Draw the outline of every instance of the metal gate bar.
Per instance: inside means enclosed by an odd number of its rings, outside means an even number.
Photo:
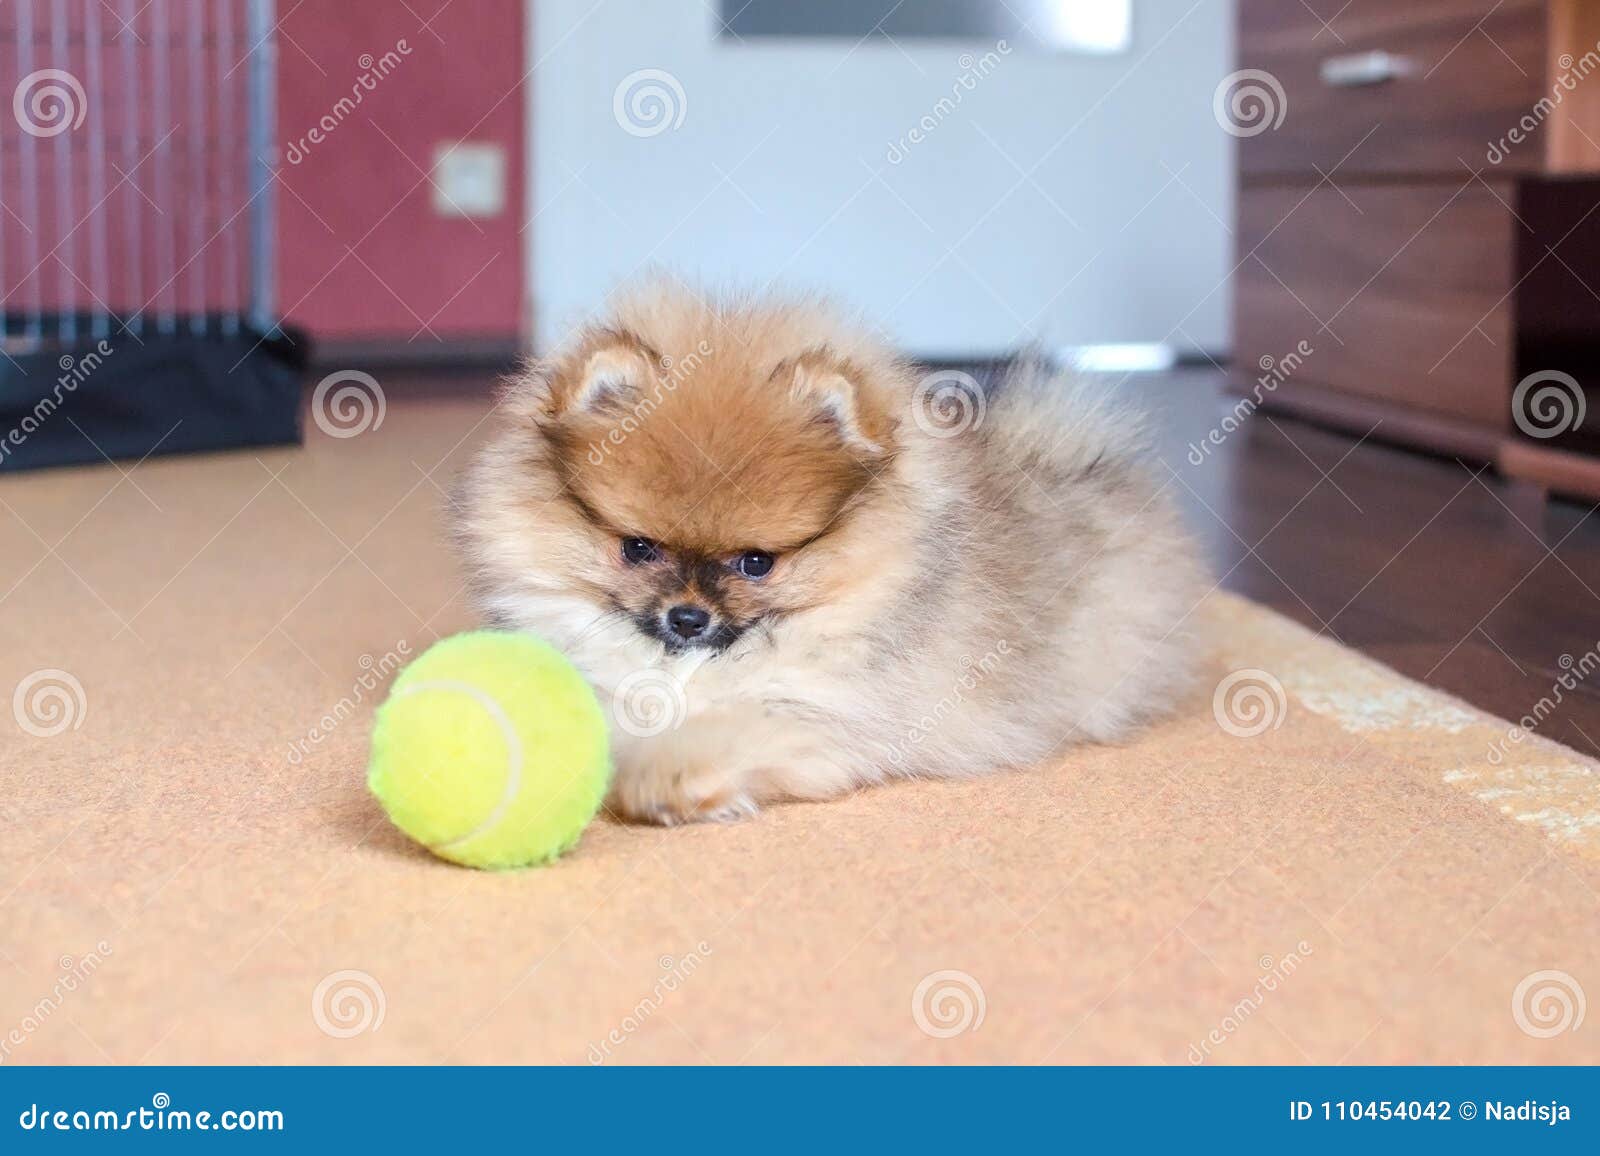
[[[7,0],[0,8],[0,115],[10,114],[0,138],[0,350],[12,353],[118,335],[234,336],[246,327],[264,335],[275,331],[273,124],[275,73],[275,0]]]

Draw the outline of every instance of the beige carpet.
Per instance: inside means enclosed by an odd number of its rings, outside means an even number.
[[[1055,767],[972,783],[899,785],[829,805],[780,807],[745,825],[656,830],[597,822],[574,855],[551,869],[495,877],[437,863],[387,826],[363,791],[364,749],[372,702],[394,657],[472,623],[438,530],[443,484],[479,435],[482,406],[393,402],[381,427],[338,440],[313,429],[306,449],[150,461],[125,476],[111,466],[0,479],[0,691],[28,685],[0,732],[0,1062],[43,1062],[1193,1062],[1600,1062],[1600,1023],[1576,1024],[1580,1002],[1600,994],[1600,779],[1592,762],[1537,739],[1504,743],[1507,727],[1246,602],[1219,595],[1202,610],[1220,649],[1212,677],[1181,717],[1126,748],[1077,750]],[[1211,692],[1226,675],[1250,669],[1223,692],[1220,725]]]

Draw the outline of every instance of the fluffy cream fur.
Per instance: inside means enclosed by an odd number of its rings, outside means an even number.
[[[1017,369],[988,396],[973,395],[957,377],[925,378],[870,335],[814,301],[708,300],[662,281],[619,298],[608,317],[510,383],[502,426],[463,479],[458,536],[484,613],[496,625],[538,633],[563,650],[593,682],[615,721],[612,807],[628,817],[661,822],[738,816],[776,799],[823,799],[895,776],[969,776],[1051,760],[1074,742],[1114,740],[1171,708],[1191,668],[1190,614],[1204,589],[1202,570],[1167,495],[1146,467],[1137,420],[1033,364]],[[740,633],[727,647],[670,649],[646,626],[666,601],[700,597]],[[746,546],[772,550],[779,559],[771,575],[754,584],[719,566]],[[631,567],[618,556],[621,537],[635,534],[662,543],[662,563]]]

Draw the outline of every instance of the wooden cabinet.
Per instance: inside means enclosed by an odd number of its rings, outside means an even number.
[[[1242,140],[1239,159],[1244,174],[1304,174],[1337,169],[1348,178],[1361,174],[1425,174],[1461,171],[1463,159],[1483,163],[1486,143],[1497,139],[1547,92],[1546,4],[1541,0],[1353,0],[1334,16],[1339,4],[1270,0],[1240,0],[1240,65],[1273,74],[1283,86],[1289,115],[1281,129]],[[1540,168],[1541,160],[1528,148],[1509,158],[1514,169]],[[1324,9],[1327,23],[1315,13]]]
[[[1230,80],[1254,93],[1235,109],[1219,88],[1217,114],[1239,139],[1240,196],[1235,283],[1235,362],[1242,387],[1256,387],[1255,370],[1305,343],[1311,350],[1268,394],[1267,404],[1379,436],[1485,460],[1545,486],[1600,497],[1600,325],[1600,0],[1352,0],[1348,3],[1239,0],[1239,69]],[[1524,411],[1539,387],[1517,388],[1534,374],[1559,374],[1542,381],[1544,410],[1567,394],[1573,419],[1541,423]],[[1233,111],[1254,118],[1227,124]]]

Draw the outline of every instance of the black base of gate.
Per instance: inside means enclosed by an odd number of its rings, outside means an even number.
[[[85,319],[74,340],[28,343],[14,317],[9,319],[0,357],[0,471],[260,445],[299,443],[301,436],[299,414],[308,345],[303,335],[265,337],[243,326],[231,336],[222,332],[221,319],[208,319],[205,333],[193,333],[189,318],[180,319],[177,331],[163,334],[150,324],[138,337],[123,331],[98,340]],[[57,333],[56,319],[49,320],[44,332]]]

